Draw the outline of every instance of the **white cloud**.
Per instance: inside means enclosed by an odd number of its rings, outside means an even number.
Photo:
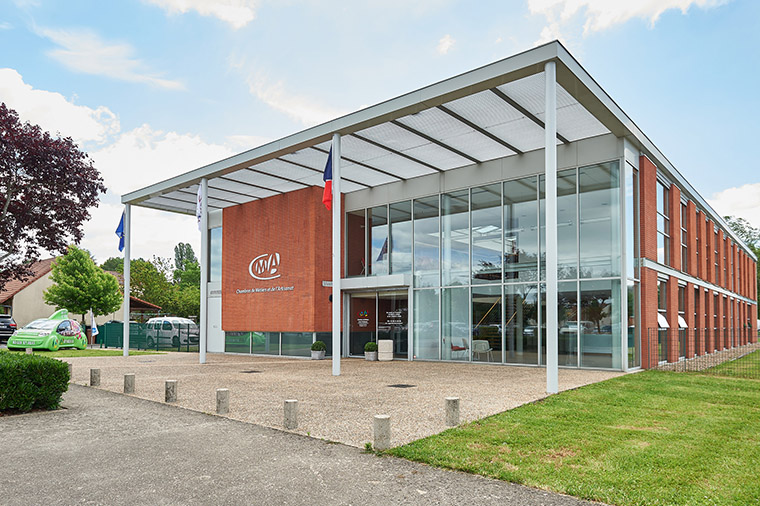
[[[743,218],[747,220],[755,227],[760,228],[760,183],[751,183],[738,187],[731,188],[715,193],[708,201],[722,217],[729,215]]]
[[[107,187],[117,194],[121,195],[145,186],[158,182],[218,160],[236,153],[226,146],[206,143],[199,136],[154,130],[149,125],[145,124],[135,129],[124,133],[113,143],[91,154],[96,166],[102,173]]]
[[[242,28],[255,18],[255,12],[257,1],[253,0],[144,0],[147,2],[162,8],[171,14],[183,14],[193,10],[203,16],[212,16],[229,24],[236,29]]]
[[[149,71],[141,60],[133,56],[134,50],[128,43],[109,43],[103,40],[95,33],[89,30],[73,29],[75,30],[49,29],[38,29],[40,34],[49,39],[60,47],[49,51],[47,54],[70,69],[78,72],[95,75],[100,75],[123,81],[143,83],[168,89],[184,89],[184,85],[178,81],[165,79]]]
[[[542,31],[538,44],[561,37],[560,28],[569,23],[575,16],[580,14],[583,19],[583,32],[584,36],[597,31],[601,31],[636,18],[647,20],[652,27],[663,13],[672,9],[678,9],[685,14],[693,6],[706,9],[727,3],[728,0],[628,0],[624,1],[610,0],[528,0],[528,5],[531,13],[543,15],[547,20],[548,24]]]
[[[117,116],[107,107],[101,106],[94,109],[89,107],[75,104],[58,93],[36,89],[24,82],[22,77],[15,69],[5,68],[0,70],[0,100],[18,112],[21,120],[37,124],[43,129],[54,134],[58,132],[64,136],[70,136],[78,143],[89,141],[101,143],[119,131],[120,125]]]
[[[306,126],[312,126],[335,118],[344,114],[348,111],[340,110],[323,104],[314,98],[291,93],[286,90],[283,82],[271,83],[265,74],[259,72],[250,74],[247,80],[250,92],[260,100],[272,108],[282,112]]]
[[[9,30],[13,29],[13,25],[12,25],[8,22],[0,22],[0,30]]]
[[[456,41],[452,38],[450,34],[447,34],[439,40],[437,47],[437,52],[442,55],[446,55],[454,45]]]

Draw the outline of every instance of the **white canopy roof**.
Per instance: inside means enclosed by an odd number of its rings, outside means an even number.
[[[197,188],[202,178],[208,178],[208,210],[221,209],[322,183],[322,175],[333,132],[341,133],[342,192],[346,193],[509,156],[543,148],[544,63],[551,60],[557,61],[557,144],[566,143],[611,132],[620,137],[626,137],[683,188],[685,194],[699,204],[726,230],[731,230],[628,117],[598,85],[559,42],[555,41],[328,122],[124,195],[122,203],[186,214],[195,214]]]

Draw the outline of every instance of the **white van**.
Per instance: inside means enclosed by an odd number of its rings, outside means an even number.
[[[158,342],[159,345],[170,345],[177,348],[183,345],[199,343],[199,328],[196,323],[189,319],[177,317],[158,317],[149,319],[146,326],[146,344],[149,349],[155,347]]]

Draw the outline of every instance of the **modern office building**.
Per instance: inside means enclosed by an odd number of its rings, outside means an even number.
[[[757,342],[756,259],[728,225],[559,42],[553,42],[124,195],[128,223],[130,205],[195,215],[198,193],[207,196],[201,214],[204,237],[202,244],[202,362],[207,351],[295,356],[308,355],[313,340],[324,340],[334,357],[361,356],[367,340],[392,339],[396,359],[471,362],[533,366],[598,368],[629,370]],[[332,147],[334,206],[330,212],[322,204],[323,170]]]

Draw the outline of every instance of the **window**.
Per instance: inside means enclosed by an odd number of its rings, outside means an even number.
[[[715,229],[713,239],[714,259],[714,263],[713,270],[714,280],[716,284],[720,284],[720,273],[718,265],[719,261],[719,252],[718,233]]]
[[[682,203],[681,206],[681,268],[682,272],[688,272],[688,213],[686,204]]]
[[[658,360],[661,362],[666,361],[667,357],[667,349],[666,345],[667,341],[667,334],[669,326],[667,318],[667,288],[668,282],[662,279],[658,279],[657,287],[658,291]]]
[[[209,230],[209,255],[210,259],[209,282],[220,282],[222,278],[222,227],[216,227]]]
[[[389,209],[390,220],[391,224],[390,229],[390,274],[410,273],[412,266],[412,219],[411,200],[397,203],[390,204]]]
[[[472,262],[472,284],[501,281],[502,271],[502,221],[501,184],[472,188],[471,193],[472,208],[471,213]],[[536,198],[535,189],[532,198],[535,206]],[[535,210],[532,216],[535,222],[536,216]]]
[[[366,239],[365,235],[366,223],[366,210],[362,209],[357,211],[353,211],[346,213],[346,273],[348,277],[366,275]]]
[[[579,202],[579,222],[580,277],[585,278],[611,277],[620,275],[620,224],[619,205],[620,186],[618,162],[610,162],[580,168],[578,172]]]
[[[702,271],[700,261],[700,256],[701,234],[701,230],[699,218],[701,213],[697,212],[696,229],[695,234],[696,232],[696,264],[695,268],[697,277],[702,278]]]
[[[369,217],[370,222],[369,234],[370,264],[369,275],[385,275],[389,274],[389,262],[388,211],[387,206],[380,206],[369,209]]]
[[[670,265],[670,237],[669,233],[670,227],[669,204],[669,190],[662,182],[658,181],[657,184],[657,261],[662,264],[666,265]]]
[[[685,320],[685,307],[686,287],[682,285],[678,285],[678,317],[679,339],[679,358],[685,357],[686,353],[687,336],[688,326]]]

